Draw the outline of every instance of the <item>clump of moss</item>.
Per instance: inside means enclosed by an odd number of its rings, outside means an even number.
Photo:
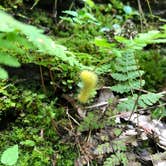
[[[165,73],[166,71],[166,58],[158,51],[151,49],[152,50],[141,52],[139,55],[139,64],[145,72],[144,78],[146,82],[145,87],[146,89],[153,90],[157,90],[162,87],[164,82],[166,79]],[[141,57],[140,55],[141,53]],[[155,69],[154,67],[155,65]]]
[[[37,93],[29,89],[29,90],[22,86],[17,84],[17,86],[12,84],[8,84],[3,90],[0,98],[2,106],[3,110],[1,110],[1,118],[0,122],[2,127],[4,121],[6,123],[0,134],[2,135],[0,138],[0,149],[1,149],[0,153],[2,152],[10,146],[17,143],[19,146],[19,157],[17,165],[19,166],[22,165],[28,166],[31,165],[51,165],[56,153],[57,157],[56,159],[58,165],[72,165],[74,161],[76,154],[75,150],[69,145],[65,145],[60,142],[60,138],[52,125],[52,119],[54,119],[58,122],[60,120],[65,118],[65,113],[62,108],[57,108],[55,99],[49,99],[43,94],[40,91]],[[21,143],[29,140],[33,142],[33,144],[29,144]],[[9,113],[15,117],[11,122],[11,116],[9,116]],[[2,100],[4,97],[10,99],[10,101]],[[7,113],[8,116],[3,117]]]

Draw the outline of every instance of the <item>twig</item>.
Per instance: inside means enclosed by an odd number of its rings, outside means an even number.
[[[162,103],[164,104],[161,104],[149,107],[140,109],[137,110],[139,111],[144,111],[150,109],[161,107],[166,105],[166,103]]]
[[[71,119],[78,125],[80,125],[80,123],[76,120],[69,114],[68,109],[66,111],[67,116]]]
[[[140,14],[140,19],[141,29],[142,32],[143,28],[143,21],[144,19],[145,23],[147,22],[144,15],[144,12],[143,12],[140,0],[137,0],[139,12]]]
[[[57,87],[60,88],[58,87],[60,86],[55,83],[53,74],[50,68],[49,69],[49,73],[52,83],[53,88],[56,93]],[[56,85],[56,86],[55,87],[55,85]]]
[[[90,106],[84,107],[87,109],[91,109],[104,106],[109,105],[109,102],[107,101],[105,102],[101,102]],[[118,99],[117,101],[118,103],[128,100],[128,98],[121,98],[123,99]],[[166,91],[161,92],[155,94],[162,95],[166,95]],[[143,90],[139,90],[146,93],[148,93],[150,92]]]
[[[87,106],[86,109],[90,109],[98,107],[104,106],[109,104],[109,102],[102,102],[95,104],[91,106]]]
[[[46,94],[47,91],[45,86],[43,74],[42,68],[43,67],[39,66],[40,71],[41,83],[44,93]]]
[[[149,10],[151,17],[153,16],[152,10],[150,5],[149,0],[146,0]]]
[[[136,89],[136,90],[146,93],[154,93],[143,89]],[[158,93],[157,94],[161,95],[159,94],[164,95],[166,94],[166,91],[163,91]]]

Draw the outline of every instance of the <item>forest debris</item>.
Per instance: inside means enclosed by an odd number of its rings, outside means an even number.
[[[133,153],[129,152],[131,153],[127,152],[129,153],[126,153],[127,157],[129,162],[128,161],[128,166],[141,166],[141,163],[137,162],[137,155]]]
[[[158,153],[151,156],[152,161],[154,166],[165,166],[166,164],[166,152],[162,152],[164,153]]]
[[[107,153],[113,152],[113,149],[109,142],[107,142],[105,143],[97,146],[97,147],[94,151],[93,153],[96,155],[101,155]]]
[[[126,144],[130,144],[134,146],[135,146],[139,145],[137,143],[137,137],[136,139],[137,133],[135,129],[129,129],[125,131],[119,136],[120,137],[114,140],[123,140]]]
[[[163,122],[155,120],[151,120],[150,116],[146,115],[140,115],[136,113],[134,113],[130,116],[131,113],[128,113],[124,114],[120,117],[127,121],[129,120],[129,116],[130,118],[130,123],[131,121],[133,125],[135,125],[139,127],[137,128],[141,131],[142,129],[145,133],[147,137],[154,138],[154,141],[156,141],[157,145],[161,147],[162,149],[166,150],[166,124],[163,123]]]
[[[97,103],[105,102],[109,100],[110,98],[114,98],[113,92],[109,89],[111,88],[102,88],[99,93],[99,96],[97,101],[99,102]]]
[[[88,141],[85,141],[81,142],[80,146],[80,150],[81,154],[80,157],[78,157],[75,161],[75,165],[73,166],[80,166],[87,165],[89,162],[95,158],[95,155],[93,154],[93,150],[96,145],[96,141],[94,139],[90,138],[89,137]]]
[[[100,107],[100,110],[101,108],[103,112],[105,111],[109,104],[109,100],[112,99],[113,99],[116,97],[112,94],[114,93],[110,90],[111,89],[107,87],[103,87],[103,88],[99,90],[99,96],[96,103],[94,105],[86,107],[87,109],[91,109],[95,108]]]
[[[103,96],[102,98],[103,93],[102,95],[103,91],[100,95],[99,93],[99,97],[97,103],[93,104],[95,105],[87,106],[86,109],[93,109],[98,107],[102,108],[103,107],[108,107],[109,103],[109,100],[112,99],[116,99],[112,92],[109,90],[109,87],[104,87],[103,90],[104,88],[104,92],[106,89],[106,93],[105,91],[104,94],[104,96],[108,96],[107,94],[109,91],[110,98],[105,98],[105,100]],[[162,103],[164,104],[160,104],[153,106],[145,108],[143,108],[137,109],[140,111],[142,111],[154,108],[161,107],[165,106],[166,104],[166,103]],[[155,93],[159,95],[160,95],[160,94],[164,96],[161,98],[164,102],[166,100],[165,95],[166,95],[166,91],[165,90],[159,93]],[[118,103],[128,100],[128,98],[120,98],[122,99],[117,99],[116,103]],[[143,91],[144,93],[148,93],[148,91],[142,90],[140,91]]]

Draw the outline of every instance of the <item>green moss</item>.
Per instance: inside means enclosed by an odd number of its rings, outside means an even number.
[[[164,58],[164,54],[163,56],[159,51],[160,50],[154,50],[152,49],[149,51],[140,52],[139,56],[139,60],[140,60],[139,64],[145,72],[145,73],[144,77],[146,82],[145,87],[147,89],[153,90],[157,90],[162,87],[164,82],[166,79],[166,74],[165,76],[166,68],[166,58]],[[141,57],[140,55],[141,53]]]
[[[19,159],[16,166],[28,165],[41,166],[51,165],[53,157],[57,155],[57,165],[72,165],[75,157],[76,157],[74,149],[69,145],[65,145],[60,143],[60,139],[53,127],[51,122],[51,118],[55,119],[58,122],[60,119],[65,118],[65,114],[64,109],[59,108],[59,109],[55,107],[56,101],[54,98],[49,104],[48,101],[49,101],[46,96],[40,93],[36,93],[30,90],[24,90],[19,86],[11,85],[5,89],[3,95],[9,94],[8,98],[12,100],[9,103],[5,100],[1,100],[3,110],[1,110],[1,126],[3,125],[2,123],[6,123],[6,127],[0,133],[0,150],[1,148],[0,154],[7,148],[12,145],[17,143],[19,146]],[[34,143],[34,145],[30,146],[22,144],[20,143],[27,140],[32,140]],[[9,113],[10,111],[10,116],[14,116],[14,119],[10,119]],[[1,96],[0,99],[2,99],[6,96]],[[4,118],[7,118],[8,121],[4,121]],[[3,116],[7,114],[7,117]]]
[[[14,53],[7,49],[8,53],[16,56],[23,65],[16,73],[13,68],[9,81],[0,83],[0,155],[8,147],[15,144],[19,144],[19,159],[16,166],[27,166],[31,165],[38,166],[49,166],[55,161],[57,166],[73,166],[74,161],[78,156],[77,148],[72,144],[72,140],[64,141],[63,137],[69,137],[68,133],[62,130],[70,123],[66,115],[66,107],[70,108],[69,104],[64,103],[64,99],[62,99],[62,94],[71,94],[76,95],[79,78],[78,75],[81,69],[79,66],[72,66],[62,60],[64,59],[59,60],[56,56],[52,56],[34,51],[21,37],[18,39],[22,42],[17,43],[16,48],[17,52]],[[30,23],[43,29],[58,43],[67,47],[69,51],[73,52],[73,57],[82,64],[90,67],[96,71],[101,77],[99,83],[110,86],[113,82],[110,74],[114,68],[114,58],[116,55],[111,54],[112,49],[120,50],[120,48],[110,48],[109,52],[94,45],[94,38],[100,36],[105,37],[101,30],[104,27],[111,28],[113,24],[123,25],[125,19],[122,13],[122,8],[118,9],[113,6],[101,6],[99,10],[96,8],[92,10],[99,24],[87,23],[84,19],[82,24],[72,24],[64,22],[60,24],[55,24],[53,20],[48,13],[40,9],[34,8],[33,10],[25,9],[22,5],[20,0],[16,2],[9,0],[4,2],[6,6],[10,3],[10,5],[7,10],[14,11],[19,10],[23,15],[18,14],[20,19],[32,22]],[[145,77],[147,89],[158,89],[163,83],[165,79],[165,67],[166,61],[163,55],[153,50],[151,51],[144,51],[138,52],[141,68],[146,72]],[[110,125],[115,126],[115,121],[110,121],[110,117],[114,116],[118,113],[112,110],[107,110],[105,117],[100,118],[101,112],[99,109],[99,112],[89,113],[83,120],[79,120],[80,125],[77,129],[82,132],[84,131],[100,129],[104,126]],[[61,136],[57,132],[54,127],[58,127],[52,124],[53,119],[58,125]],[[34,145],[29,146],[22,143],[28,140],[33,141]],[[41,77],[45,83],[46,93],[43,93],[43,88],[41,84]],[[22,53],[18,55],[18,43]],[[42,78],[40,74],[40,66],[42,66]],[[74,116],[78,113],[72,112]],[[23,7],[21,11],[19,5]],[[73,126],[76,131],[77,127]]]

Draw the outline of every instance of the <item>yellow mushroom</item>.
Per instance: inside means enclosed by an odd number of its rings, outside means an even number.
[[[98,81],[97,75],[93,72],[86,70],[85,70],[80,73],[80,77],[83,83],[83,87],[82,87],[78,96],[78,100],[82,103],[86,103],[90,97],[93,91],[94,90],[95,90],[97,83],[97,79]]]

